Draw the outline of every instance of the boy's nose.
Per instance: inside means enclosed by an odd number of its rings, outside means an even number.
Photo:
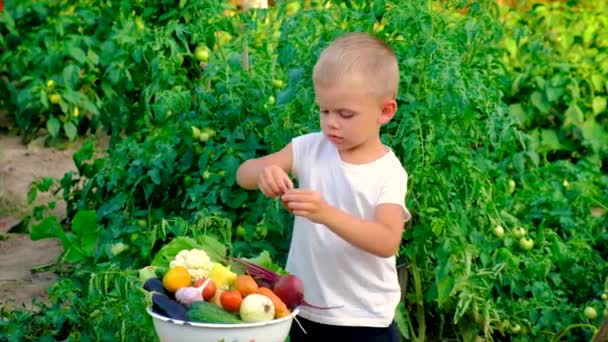
[[[336,115],[330,114],[327,119],[327,125],[332,128],[338,128],[339,124],[338,120]]]

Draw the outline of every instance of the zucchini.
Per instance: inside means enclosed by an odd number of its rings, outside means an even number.
[[[192,322],[209,323],[219,323],[230,324],[245,323],[235,315],[226,311],[223,309],[213,304],[207,302],[201,301],[197,301],[191,304],[186,314],[186,319]]]

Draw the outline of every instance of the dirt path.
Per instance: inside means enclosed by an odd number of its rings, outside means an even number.
[[[68,171],[76,169],[71,156],[78,148],[77,144],[64,150],[53,148],[45,147],[42,140],[34,141],[26,146],[21,143],[20,137],[14,137],[0,134],[0,307],[5,309],[25,307],[33,308],[32,303],[33,299],[45,301],[48,287],[57,277],[51,272],[31,272],[32,268],[52,264],[56,261],[62,250],[60,243],[54,239],[45,239],[37,241],[30,240],[27,234],[9,233],[10,229],[18,224],[27,210],[26,198],[28,189],[31,182],[45,176],[60,178]],[[64,203],[59,203],[53,214],[61,218],[65,216],[65,207]]]

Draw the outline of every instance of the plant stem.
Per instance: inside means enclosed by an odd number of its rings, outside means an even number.
[[[416,303],[417,309],[416,317],[418,321],[419,329],[418,333],[418,337],[413,340],[424,341],[426,340],[426,331],[425,316],[423,296],[422,290],[421,279],[419,271],[414,262],[411,266],[412,277],[414,282],[414,287],[416,299]]]

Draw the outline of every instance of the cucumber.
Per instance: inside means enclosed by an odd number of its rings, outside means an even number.
[[[191,304],[186,314],[187,320],[192,322],[209,323],[219,323],[230,324],[245,323],[235,315],[226,311],[223,309],[213,304],[207,302],[201,301],[197,301]]]

